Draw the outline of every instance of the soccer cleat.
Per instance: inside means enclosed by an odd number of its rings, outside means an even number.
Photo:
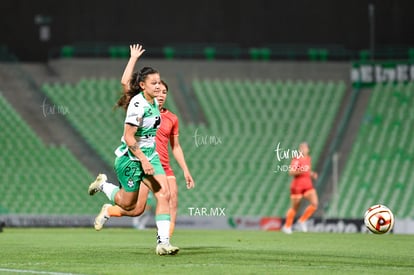
[[[302,232],[307,232],[308,230],[306,222],[301,222],[299,221],[298,223],[299,227]]]
[[[292,228],[291,227],[287,227],[283,226],[282,228],[282,232],[284,232],[286,234],[292,234]]]
[[[108,213],[108,207],[113,206],[110,204],[104,204],[101,209],[100,213],[98,215],[95,219],[94,224],[95,230],[99,231],[100,230],[104,227],[103,226],[107,220],[109,220],[110,217]]]
[[[156,254],[161,256],[164,255],[174,255],[178,253],[179,252],[179,248],[171,245],[172,244],[166,243],[166,244],[161,243],[157,245],[156,250]]]
[[[88,190],[89,195],[91,195],[91,196],[98,192],[102,191],[102,186],[105,181],[106,183],[107,177],[105,174],[99,174],[95,180],[95,181],[90,184]]]

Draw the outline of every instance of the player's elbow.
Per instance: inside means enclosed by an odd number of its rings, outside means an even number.
[[[128,85],[129,84],[129,80],[122,78],[121,81],[120,80],[122,86],[124,87]]]
[[[129,86],[129,82],[124,82],[126,81],[121,80],[121,84],[123,92],[126,93],[128,92],[130,87]]]

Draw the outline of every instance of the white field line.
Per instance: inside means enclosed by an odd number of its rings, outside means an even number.
[[[80,274],[71,273],[53,272],[42,271],[32,270],[12,269],[4,268],[0,268],[0,274],[1,272],[20,273],[39,274],[56,275],[82,275]]]

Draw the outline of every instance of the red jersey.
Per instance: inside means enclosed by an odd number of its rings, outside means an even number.
[[[309,156],[303,156],[292,159],[291,163],[291,167],[292,169],[303,173],[294,177],[293,181],[311,180],[311,157]]]
[[[294,195],[303,194],[308,191],[312,189],[313,189],[313,187],[311,175],[311,157],[309,156],[304,156],[302,157],[294,158],[291,163],[291,169],[293,170],[303,172],[299,175],[295,176],[294,177],[291,184],[291,194]]]
[[[178,136],[179,129],[177,116],[166,109],[160,110],[161,118],[161,123],[156,135],[156,151],[159,153],[160,161],[163,167],[169,167],[169,159],[168,146],[171,136]]]

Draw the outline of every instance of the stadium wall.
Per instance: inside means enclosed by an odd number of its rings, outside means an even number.
[[[284,223],[284,219],[280,217],[268,217],[252,216],[248,217],[244,216],[240,217],[212,216],[177,216],[176,229],[197,229],[226,230],[256,230],[279,231]],[[92,228],[94,217],[85,215],[83,216],[48,216],[44,215],[40,216],[32,215],[6,215],[1,217],[0,223],[0,227],[24,227],[28,228],[37,227],[88,227]],[[308,221],[308,232],[350,233],[368,233],[368,229],[365,226],[362,219],[347,219],[333,218],[327,219],[313,218]],[[112,218],[104,226],[110,228],[116,227],[121,228],[137,228],[138,224],[136,218],[126,217]],[[395,234],[414,234],[414,220],[408,219],[396,219],[394,228],[391,232]],[[147,220],[140,229],[156,228],[153,216],[148,216]]]

